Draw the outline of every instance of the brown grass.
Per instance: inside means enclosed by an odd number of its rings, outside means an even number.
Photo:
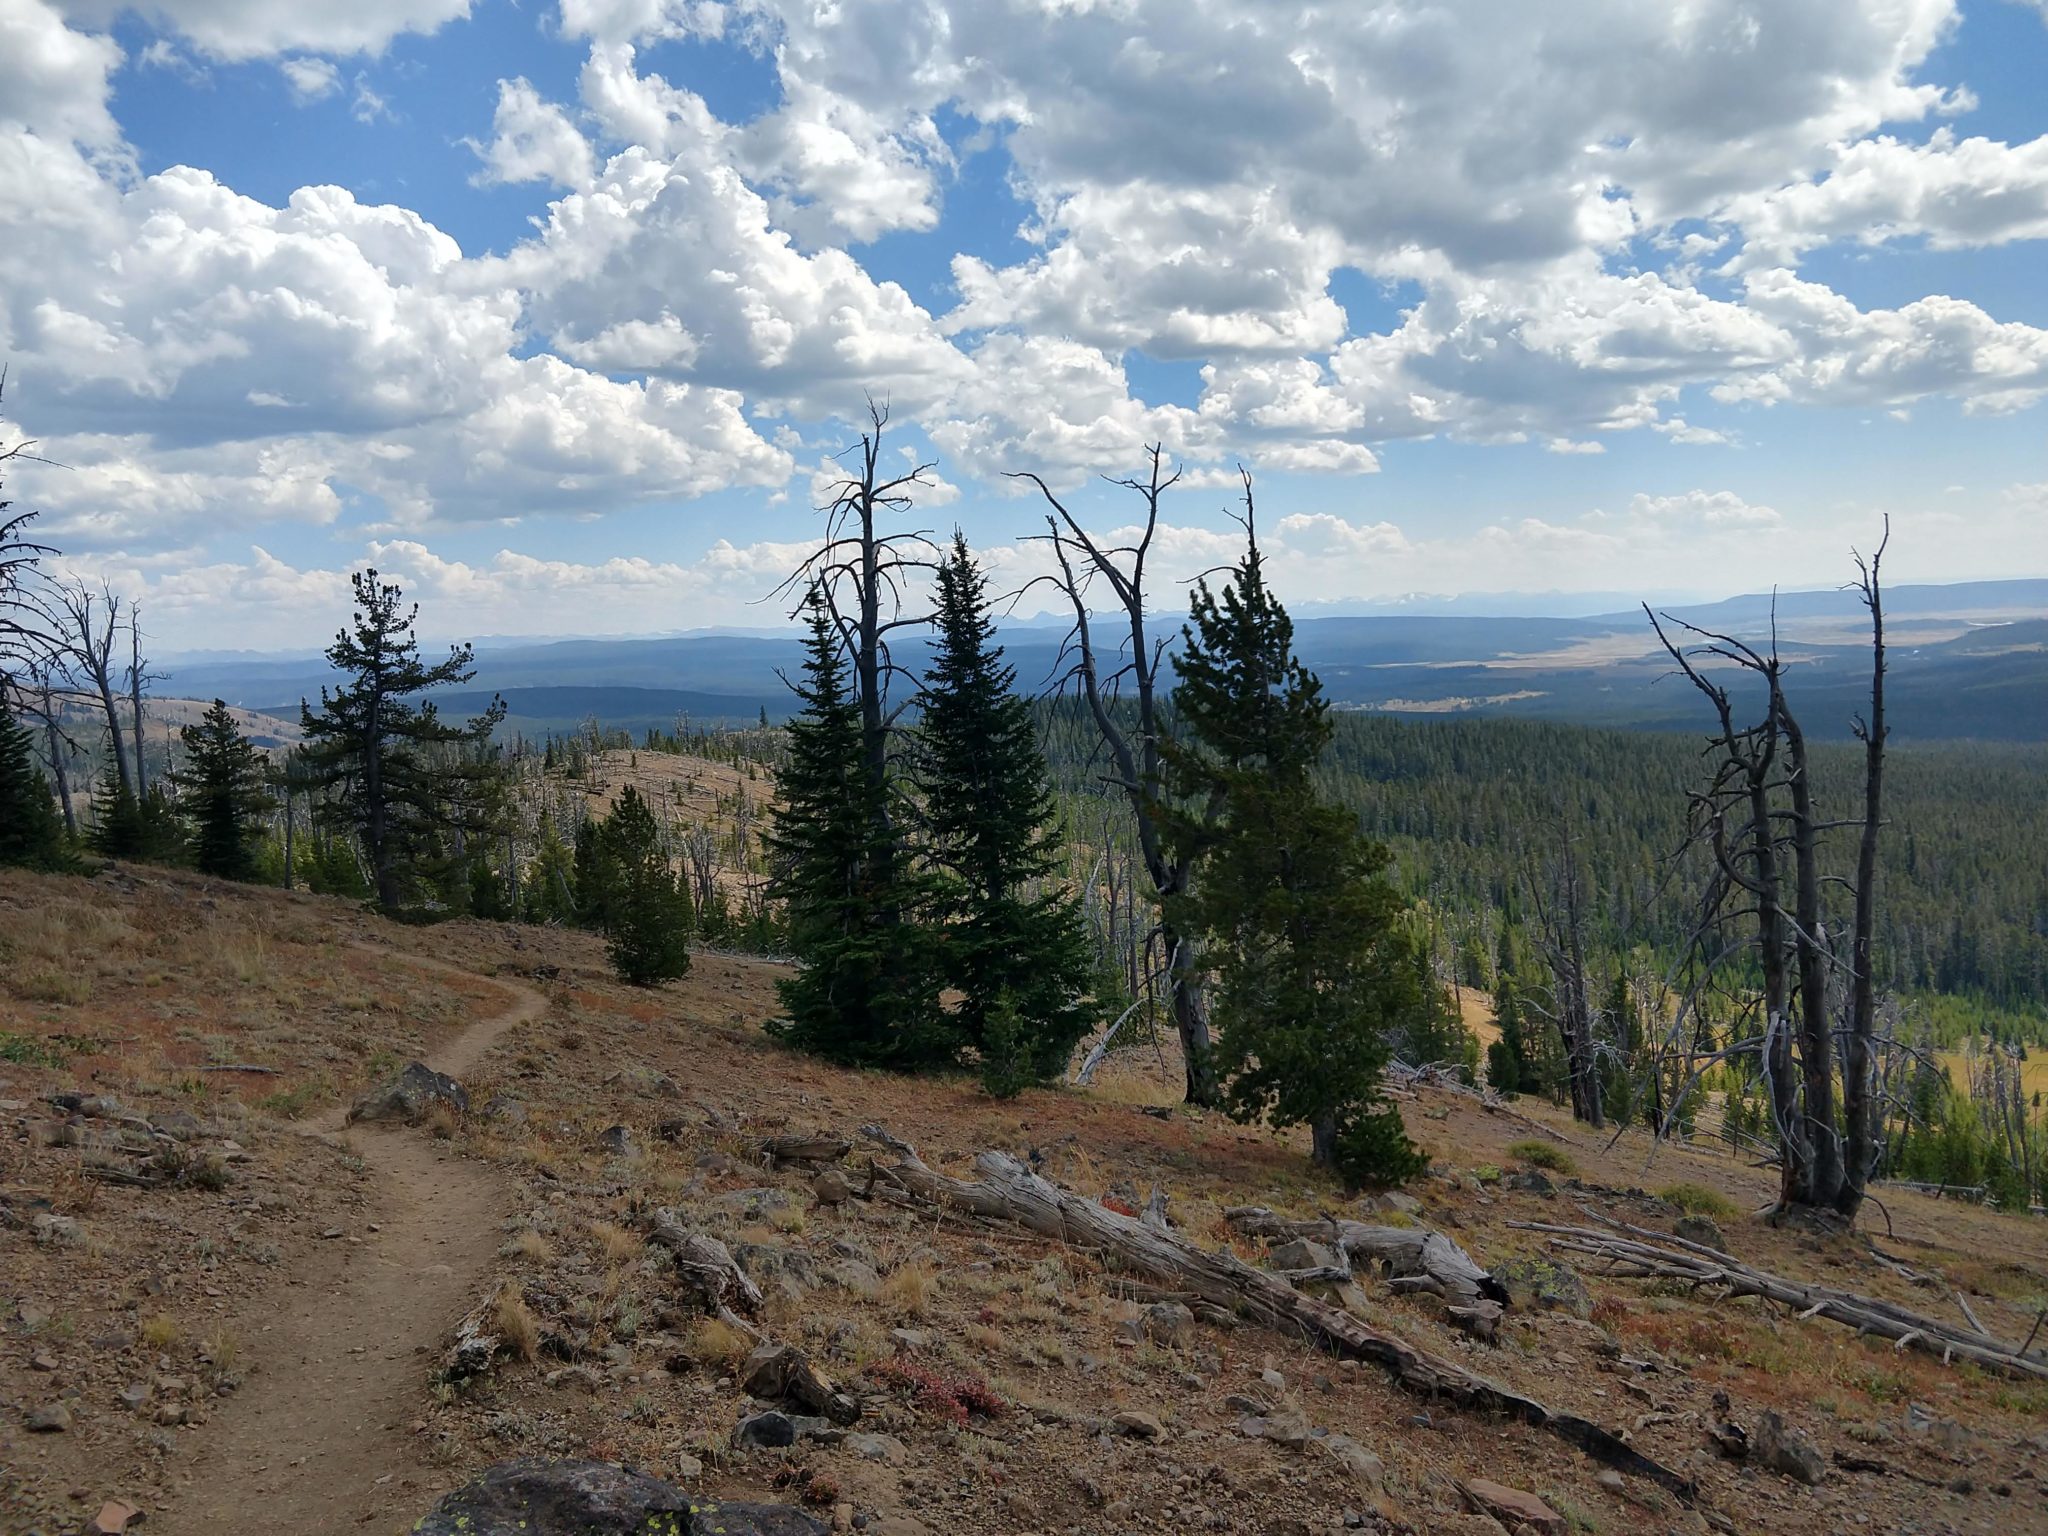
[[[493,1304],[493,1326],[506,1347],[521,1361],[530,1363],[537,1357],[541,1334],[539,1322],[527,1304],[520,1289],[509,1282],[499,1288]]]

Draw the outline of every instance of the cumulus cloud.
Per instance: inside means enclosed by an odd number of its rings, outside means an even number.
[[[488,146],[467,141],[484,162],[476,181],[488,185],[544,181],[565,187],[584,186],[591,178],[593,162],[591,147],[559,104],[544,101],[524,77],[501,81],[493,123],[493,138]]]
[[[61,0],[64,13],[88,27],[105,28],[122,12],[137,13],[163,30],[184,37],[208,57],[236,62],[291,52],[343,55],[380,52],[394,37],[406,33],[428,33],[470,13],[471,0],[349,0],[346,4],[308,3],[301,0],[109,0]]]
[[[304,104],[324,98],[337,92],[341,86],[340,72],[332,61],[324,58],[302,56],[283,59],[279,66],[295,101]]]

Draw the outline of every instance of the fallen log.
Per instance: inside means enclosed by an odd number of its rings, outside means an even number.
[[[1053,1240],[1093,1248],[1120,1264],[1276,1329],[1300,1332],[1337,1353],[1380,1365],[1405,1391],[1477,1410],[1508,1415],[1555,1435],[1607,1465],[1648,1479],[1691,1503],[1698,1497],[1695,1483],[1632,1448],[1619,1434],[1577,1416],[1550,1410],[1537,1401],[1371,1327],[1341,1309],[1303,1294],[1281,1277],[1248,1264],[1228,1251],[1205,1252],[1177,1232],[1162,1230],[1057,1187],[1008,1154],[986,1150],[974,1161],[979,1179],[958,1180],[931,1170],[908,1143],[872,1124],[862,1134],[893,1154],[893,1161],[873,1160],[873,1176],[925,1203],[990,1220],[1018,1224]]]
[[[696,1292],[706,1312],[758,1342],[763,1337],[748,1317],[758,1316],[763,1302],[762,1294],[720,1239],[688,1229],[671,1208],[658,1208],[650,1218],[649,1241],[670,1251],[675,1265]]]
[[[1265,1238],[1306,1239],[1326,1245],[1342,1256],[1350,1271],[1358,1269],[1360,1260],[1380,1262],[1394,1279],[1424,1283],[1401,1287],[1426,1289],[1452,1303],[1467,1306],[1482,1299],[1507,1304],[1507,1290],[1454,1241],[1430,1229],[1380,1226],[1326,1216],[1313,1221],[1283,1218],[1265,1207],[1233,1207],[1223,1213],[1230,1226],[1249,1235]]]
[[[1605,1262],[1605,1273],[1624,1278],[1685,1280],[1698,1287],[1716,1287],[1729,1297],[1756,1296],[1784,1305],[1804,1320],[1819,1316],[1892,1341],[1897,1349],[1916,1348],[1949,1363],[1958,1358],[2012,1377],[2048,1380],[2048,1362],[2027,1356],[2025,1345],[2015,1350],[1986,1335],[1906,1309],[1888,1301],[1814,1283],[1794,1281],[1755,1268],[1709,1247],[1616,1221],[1608,1229],[1516,1221],[1509,1226],[1543,1233],[1558,1250]]]
[[[844,1137],[799,1133],[769,1137],[756,1144],[755,1153],[771,1168],[786,1164],[820,1165],[843,1159],[851,1149],[851,1142]]]

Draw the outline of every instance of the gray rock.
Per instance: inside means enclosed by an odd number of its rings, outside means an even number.
[[[1297,1412],[1277,1411],[1269,1414],[1251,1416],[1244,1419],[1238,1425],[1239,1432],[1249,1438],[1262,1438],[1292,1449],[1298,1449],[1308,1444],[1312,1433],[1307,1421]]]
[[[1377,1197],[1376,1204],[1379,1209],[1396,1211],[1411,1215],[1419,1214],[1422,1209],[1422,1202],[1419,1198],[1398,1190],[1383,1192]]]
[[[444,1497],[413,1530],[416,1536],[701,1536],[827,1536],[828,1527],[800,1510],[784,1506],[721,1502],[695,1497],[671,1483],[601,1462],[522,1459],[491,1466],[469,1483]]]
[[[460,1113],[466,1113],[468,1105],[466,1090],[454,1079],[414,1060],[392,1078],[357,1101],[348,1112],[347,1121],[393,1121],[416,1122],[438,1105],[445,1105]]]
[[[72,1425],[72,1417],[68,1408],[62,1403],[52,1403],[32,1408],[27,1414],[25,1424],[28,1431],[36,1433],[59,1433],[68,1431]]]
[[[152,1128],[158,1133],[180,1142],[190,1142],[198,1139],[204,1134],[202,1125],[197,1118],[187,1111],[172,1110],[154,1116],[151,1121]]]
[[[846,1449],[858,1458],[894,1466],[904,1464],[908,1459],[908,1451],[902,1442],[892,1435],[874,1432],[856,1432],[847,1435],[843,1443]]]
[[[827,1270],[827,1278],[836,1286],[864,1297],[872,1297],[879,1292],[881,1284],[880,1276],[873,1266],[858,1259],[846,1258],[835,1263]]]
[[[1154,1343],[1167,1348],[1180,1348],[1185,1346],[1194,1335],[1195,1319],[1191,1309],[1181,1302],[1162,1302],[1149,1307],[1142,1318],[1144,1335]]]
[[[835,1169],[828,1169],[819,1174],[812,1184],[813,1195],[819,1204],[825,1206],[838,1206],[851,1197],[851,1188],[844,1174]]]
[[[1673,1231],[1676,1236],[1687,1241],[1700,1244],[1722,1253],[1732,1253],[1728,1242],[1719,1226],[1710,1218],[1702,1216],[1683,1216],[1674,1224]]]
[[[1751,1438],[1751,1454],[1760,1464],[1808,1486],[1815,1486],[1823,1480],[1827,1467],[1825,1459],[1810,1437],[1800,1430],[1785,1423],[1775,1411],[1766,1410],[1761,1414]]]
[[[1344,1267],[1334,1251],[1326,1245],[1307,1238],[1296,1238],[1273,1248],[1270,1254],[1271,1267],[1277,1270],[1292,1271]]]
[[[1510,1174],[1503,1180],[1505,1188],[1546,1196],[1555,1195],[1556,1187],[1552,1180],[1540,1170],[1530,1169]]]
[[[740,1448],[785,1448],[795,1444],[797,1437],[797,1427],[792,1416],[773,1410],[744,1417],[733,1430],[733,1443]]]
[[[629,1128],[622,1124],[615,1124],[603,1131],[598,1138],[598,1147],[608,1155],[629,1162],[639,1162],[643,1155]]]
[[[78,1245],[83,1239],[83,1231],[78,1221],[73,1218],[45,1212],[37,1214],[30,1223],[33,1240],[39,1245],[68,1247]]]
[[[789,1193],[781,1188],[758,1186],[728,1191],[713,1197],[707,1204],[743,1222],[759,1221],[769,1213],[788,1209],[793,1202]]]
[[[1136,1410],[1125,1410],[1115,1414],[1109,1422],[1110,1432],[1126,1437],[1148,1441],[1156,1441],[1162,1438],[1164,1431],[1159,1419],[1152,1414]]]
[[[483,1107],[482,1112],[484,1119],[515,1127],[523,1127],[529,1123],[529,1113],[523,1102],[506,1094],[501,1093],[493,1095]]]
[[[1507,1290],[1512,1305],[1522,1310],[1556,1310],[1584,1320],[1592,1312],[1592,1300],[1581,1277],[1568,1266],[1546,1258],[1522,1258],[1509,1260],[1493,1269],[1494,1278]]]
[[[1311,1442],[1317,1450],[1328,1457],[1362,1489],[1377,1490],[1384,1482],[1385,1468],[1380,1458],[1351,1437],[1333,1432]]]

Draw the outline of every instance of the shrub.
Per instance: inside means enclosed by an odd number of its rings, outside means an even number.
[[[1530,1166],[1549,1170],[1567,1176],[1577,1175],[1578,1168],[1575,1160],[1569,1153],[1549,1142],[1533,1139],[1515,1141],[1507,1149],[1508,1155]]]
[[[1704,1216],[1719,1220],[1732,1219],[1740,1215],[1740,1209],[1734,1202],[1718,1191],[1697,1183],[1686,1182],[1668,1186],[1658,1191],[1659,1198],[1689,1215]]]

